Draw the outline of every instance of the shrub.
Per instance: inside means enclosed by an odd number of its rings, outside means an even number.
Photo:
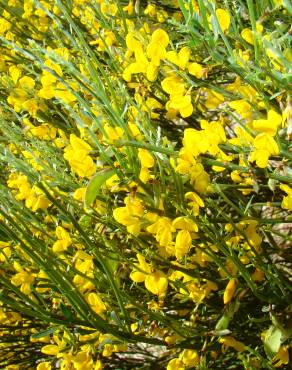
[[[1,123],[0,290],[1,368],[10,369],[192,369],[271,369],[288,366],[291,331],[291,258],[290,254],[292,194],[291,181],[291,104],[289,94],[291,71],[290,27],[292,6],[289,0],[233,1],[178,1],[11,0],[0,1],[1,73]]]

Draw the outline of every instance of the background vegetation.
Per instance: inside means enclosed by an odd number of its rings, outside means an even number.
[[[0,7],[0,157],[0,367],[4,369],[89,369],[288,369],[292,330],[291,311],[291,212],[292,207],[291,138],[291,21],[292,5],[289,0],[206,1],[12,0],[0,0]]]

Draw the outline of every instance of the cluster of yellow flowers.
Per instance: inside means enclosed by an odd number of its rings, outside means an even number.
[[[277,255],[285,255],[292,204],[291,169],[291,103],[288,91],[288,75],[291,70],[292,55],[287,45],[288,20],[291,7],[286,1],[263,1],[254,8],[252,2],[199,1],[170,1],[58,0],[8,0],[5,8],[0,1],[0,116],[1,153],[0,260],[0,354],[0,367],[8,370],[35,369],[91,370],[140,368],[140,360],[153,362],[156,355],[158,369],[220,368],[233,361],[233,368],[255,369],[281,367],[289,364],[289,293],[290,289],[286,273],[275,262]],[[274,20],[277,15],[283,16],[282,24],[275,30]],[[22,353],[12,352],[19,343],[24,346]],[[15,334],[14,340],[10,336],[10,326]]]
[[[26,175],[16,173],[12,173],[9,177],[7,183],[8,187],[13,189],[14,196],[18,200],[25,200],[25,206],[32,209],[35,213],[39,209],[47,209],[50,205],[50,203],[41,190],[35,185],[31,186]]]

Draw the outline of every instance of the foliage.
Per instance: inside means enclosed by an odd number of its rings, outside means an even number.
[[[168,369],[261,369],[288,368],[291,340],[291,257],[290,253],[292,196],[291,149],[291,27],[292,3],[288,0],[185,1],[41,0],[0,0],[0,37],[1,41],[0,72],[1,147],[0,218],[0,366],[4,369]]]

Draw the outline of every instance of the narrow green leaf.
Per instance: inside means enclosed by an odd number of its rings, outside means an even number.
[[[85,208],[90,207],[93,203],[96,197],[99,192],[100,187],[104,184],[105,181],[115,174],[115,171],[110,169],[105,169],[107,170],[102,170],[93,176],[88,185],[86,191],[85,195],[84,204]]]
[[[61,302],[60,307],[62,311],[62,312],[68,321],[72,321],[73,319],[73,315],[71,311],[62,303]]]
[[[215,327],[215,330],[218,331],[224,330],[227,329],[230,321],[230,318],[225,312],[218,321]]]

